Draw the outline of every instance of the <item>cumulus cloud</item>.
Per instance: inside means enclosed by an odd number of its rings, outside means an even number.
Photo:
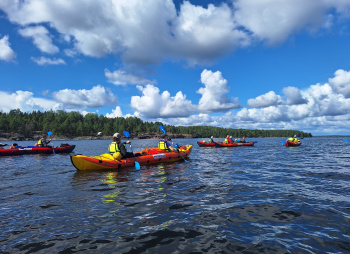
[[[336,93],[341,94],[346,98],[350,98],[350,71],[348,72],[341,69],[335,72],[335,77],[329,79],[329,83],[332,88]]]
[[[110,82],[116,85],[126,85],[130,84],[131,85],[142,85],[153,84],[157,83],[155,81],[151,81],[140,76],[136,74],[132,74],[122,70],[118,70],[113,72],[111,72],[107,69],[105,69],[105,75],[108,79],[108,82]]]
[[[281,97],[274,92],[275,91],[271,91],[267,93],[259,96],[253,99],[249,99],[247,102],[247,105],[252,108],[260,108],[278,105],[281,101]]]
[[[298,88],[289,86],[290,87],[286,87],[282,90],[285,95],[286,95],[287,99],[286,104],[289,105],[295,105],[308,103],[306,99],[302,97],[300,90]]]
[[[233,98],[231,101],[227,96],[227,92],[228,94],[230,88],[227,84],[227,80],[223,78],[220,71],[214,72],[205,69],[201,74],[201,82],[206,86],[201,88],[196,92],[202,95],[198,105],[198,110],[203,113],[210,113],[222,111],[226,111],[230,109],[238,108],[242,107],[237,98]]]
[[[52,40],[50,36],[49,31],[43,26],[37,26],[35,27],[30,27],[24,28],[19,30],[19,32],[22,36],[32,38],[33,42],[38,49],[45,53],[52,54],[59,52],[59,48],[56,46],[52,44]]]
[[[112,105],[114,106],[117,102],[117,97],[113,93],[109,91],[105,88],[99,85],[98,86],[94,86],[91,90],[81,89],[82,90],[65,89],[52,93],[54,99],[59,102],[63,104],[67,109],[76,108],[84,109],[89,108],[95,108],[102,107],[108,105]]]
[[[75,52],[94,57],[100,57],[110,54],[120,55],[126,64],[147,65],[154,65],[170,58],[185,60],[191,65],[211,62],[239,47],[249,46],[254,41],[266,41],[271,44],[283,42],[292,34],[304,29],[313,31],[332,26],[332,22],[337,22],[337,17],[348,18],[350,11],[350,1],[310,0],[306,2],[302,0],[270,0],[266,1],[242,0],[232,1],[232,5],[222,3],[218,5],[210,4],[204,7],[184,1],[177,11],[172,0],[123,0],[115,1],[111,0],[99,1],[71,0],[49,1],[30,0],[26,1],[16,0],[4,0],[0,2],[0,7],[11,21],[25,27],[19,31],[24,36],[31,38],[36,46],[43,52],[51,54],[58,52],[59,48],[52,43],[54,36],[67,39],[61,41],[65,44],[74,44],[74,48],[65,50],[66,54],[71,55]],[[50,31],[44,27],[47,23],[50,27]]]
[[[46,57],[42,57],[38,58],[32,57],[31,59],[36,63],[39,65],[57,65],[66,64],[66,62],[62,59],[58,58],[57,60],[56,58],[52,59]]]
[[[287,39],[287,37],[301,29],[305,29],[310,31],[314,31],[321,28],[329,25],[329,15],[334,15],[331,10],[334,8],[342,14],[349,10],[350,4],[348,1],[308,0],[310,1],[298,0],[286,0],[282,1],[278,0],[259,1],[251,0],[238,0],[234,2],[235,9],[237,9],[234,17],[237,22],[248,30],[252,32],[253,36],[258,38],[260,40],[265,40],[271,44],[280,43]]]
[[[0,60],[6,61],[10,61],[16,58],[16,54],[12,49],[10,46],[9,40],[9,36],[7,35],[4,36],[4,37],[0,39]]]
[[[14,109],[19,109],[23,112],[31,112],[35,110],[46,111],[52,109],[56,110],[57,109],[61,109],[62,105],[61,105],[55,101],[41,98],[34,97],[32,92],[26,91],[20,91],[20,90],[13,93],[9,93],[0,91],[0,110],[7,112]]]
[[[116,108],[112,110],[112,113],[107,113],[105,116],[109,118],[123,117],[122,111],[120,107],[121,106],[117,106]]]
[[[191,100],[187,100],[185,95],[180,91],[175,96],[171,97],[169,91],[160,92],[159,88],[152,85],[146,85],[145,87],[141,86],[137,86],[137,88],[142,94],[142,96],[131,96],[131,107],[136,110],[136,115],[139,115],[140,117],[153,118],[162,117],[166,118],[171,117],[186,117],[190,115],[195,112],[196,106],[192,104]]]

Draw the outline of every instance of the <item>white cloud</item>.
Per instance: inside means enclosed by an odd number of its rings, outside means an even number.
[[[196,92],[202,95],[198,105],[198,110],[203,113],[211,113],[215,112],[226,111],[230,109],[238,108],[242,107],[237,98],[233,98],[232,102],[227,96],[227,92],[228,94],[230,88],[227,84],[227,80],[223,78],[220,71],[214,72],[205,69],[201,74],[201,82],[206,86],[201,88]]]
[[[106,0],[102,1],[70,0],[49,1],[33,0],[4,0],[0,3],[0,7],[6,14],[10,21],[26,27],[20,30],[22,35],[31,37],[35,45],[44,52],[52,54],[58,52],[58,47],[52,44],[53,36],[65,38],[62,42],[74,43],[74,49],[67,49],[66,53],[70,55],[75,51],[87,56],[100,57],[110,54],[120,55],[126,64],[147,65],[159,64],[162,60],[175,59],[184,59],[191,65],[211,62],[239,47],[250,45],[254,40],[262,40],[271,43],[283,42],[291,35],[303,29],[314,31],[330,26],[339,19],[350,17],[350,2],[343,0],[267,0],[263,1],[247,0],[238,0],[232,1],[232,5],[222,3],[216,6],[210,4],[206,7],[196,6],[185,0],[177,11],[172,0]],[[40,24],[49,24],[52,34]]]
[[[259,96],[253,99],[249,99],[247,102],[248,106],[254,108],[261,108],[266,107],[273,106],[277,105],[281,103],[281,97],[274,92],[275,91],[271,91],[267,93]]]
[[[38,58],[32,57],[31,59],[36,63],[39,65],[57,65],[66,64],[66,62],[62,59],[55,59],[57,58],[51,59],[46,57],[42,57]]]
[[[350,98],[350,71],[348,72],[340,69],[335,72],[335,77],[329,79],[329,83],[333,90],[337,93],[344,95],[345,98]]]
[[[49,32],[45,27],[41,26],[38,26],[34,27],[30,27],[24,28],[19,30],[19,32],[22,36],[32,38],[34,43],[38,49],[45,53],[52,54],[59,52],[59,48],[56,46],[52,44],[52,40],[50,36]]]
[[[81,89],[82,90],[64,89],[53,93],[53,98],[57,101],[63,104],[65,108],[69,109],[76,108],[84,109],[89,108],[95,108],[102,107],[108,105],[113,105],[113,106],[117,103],[117,99],[115,95],[102,86],[98,85],[99,86],[94,86],[91,90]]]
[[[105,75],[108,79],[108,82],[110,82],[116,85],[126,85],[130,84],[131,85],[144,85],[153,84],[157,83],[155,81],[151,81],[140,76],[135,74],[132,74],[122,70],[118,70],[113,72],[111,72],[107,69],[105,69]]]
[[[180,91],[175,96],[171,97],[169,92],[165,91],[160,94],[160,89],[152,85],[146,85],[145,87],[141,86],[137,86],[137,88],[142,94],[142,96],[131,96],[131,107],[137,111],[136,114],[141,117],[152,118],[162,117],[166,118],[171,117],[186,117],[195,112],[196,106],[193,105],[190,100],[187,100],[185,95]]]
[[[303,98],[299,89],[295,87],[289,87],[291,86],[283,88],[282,92],[286,95],[287,99],[286,104],[289,105],[293,105],[304,104],[308,101],[307,100]]]
[[[46,111],[52,109],[57,109],[61,108],[61,105],[55,101],[41,98],[34,97],[32,92],[26,91],[20,91],[20,90],[10,94],[6,92],[0,91],[0,110],[5,111],[3,112],[8,112],[13,109],[19,109],[23,112],[31,112],[35,110]]]
[[[9,36],[7,35],[4,36],[4,37],[0,39],[0,60],[9,61],[14,60],[12,59],[16,58],[16,54],[12,49],[10,46],[9,40]]]
[[[117,106],[116,108],[112,110],[112,113],[107,113],[105,116],[109,118],[123,117],[122,111],[120,107],[121,106]]]
[[[285,41],[287,37],[301,29],[316,30],[324,26],[329,21],[328,14],[332,12],[332,8],[350,6],[350,4],[340,1],[316,0],[310,0],[306,1],[302,0],[268,0],[264,1],[246,0],[236,0],[233,5],[237,8],[235,15],[235,20],[241,25],[252,32],[254,36],[271,44],[279,43]]]

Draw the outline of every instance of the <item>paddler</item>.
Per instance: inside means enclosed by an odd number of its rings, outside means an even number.
[[[158,148],[164,150],[168,152],[175,151],[175,148],[173,148],[171,143],[168,140],[169,138],[167,134],[165,133],[163,134],[162,135],[162,139],[158,144]]]
[[[47,137],[45,133],[42,138],[38,141],[37,146],[42,147],[52,147],[48,145],[51,141],[52,140],[51,138],[48,142],[46,139]]]
[[[214,139],[213,141],[213,136],[211,136],[209,140],[209,143],[215,143]]]
[[[120,160],[124,158],[129,158],[134,157],[134,154],[131,152],[127,152],[126,144],[131,144],[131,141],[129,140],[125,142],[121,143],[122,135],[119,133],[115,133],[113,136],[113,142],[109,145],[108,149],[110,154],[112,155],[115,160]]]

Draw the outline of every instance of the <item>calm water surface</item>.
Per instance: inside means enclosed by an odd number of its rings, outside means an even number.
[[[189,161],[141,167],[140,171],[130,168],[119,171],[99,171],[79,172],[72,166],[69,155],[32,155],[8,157],[0,157],[0,253],[219,253],[350,253],[350,143],[344,143],[343,138],[316,138],[302,139],[301,147],[287,148],[280,145],[285,139],[256,139],[255,147],[213,148],[199,148],[195,139],[173,140],[180,145],[194,144]],[[76,145],[75,154],[98,155],[106,152],[109,141],[55,141],[54,145],[67,142]],[[157,140],[133,140],[133,151],[156,146]],[[32,142],[22,142],[18,145],[33,145]]]

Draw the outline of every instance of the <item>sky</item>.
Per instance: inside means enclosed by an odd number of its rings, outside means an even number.
[[[108,117],[138,117],[145,121],[156,121],[177,126],[208,126],[249,129],[292,129],[311,133],[315,135],[350,135],[350,0],[191,0],[187,1],[157,0],[0,0],[0,111],[7,112],[15,108],[25,112],[55,110],[78,111],[83,114],[94,113]]]

